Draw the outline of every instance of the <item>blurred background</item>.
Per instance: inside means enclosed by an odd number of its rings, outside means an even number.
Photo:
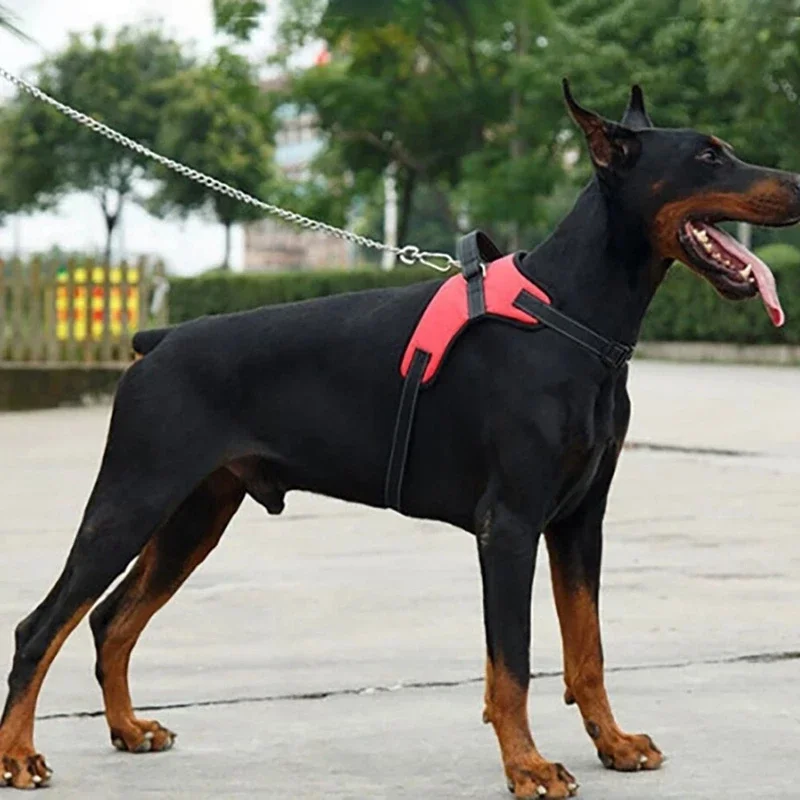
[[[533,248],[569,208],[591,168],[563,106],[559,79],[567,74],[581,103],[618,119],[633,81],[642,84],[656,125],[697,127],[729,140],[746,160],[800,171],[800,0],[341,0],[128,0],[120,4],[89,0],[69,9],[57,0],[7,0],[0,7],[4,24],[2,65],[56,97],[154,149],[268,201],[381,240],[452,252],[457,235],[480,226],[507,249]],[[171,321],[364,286],[405,282],[433,276],[334,239],[278,224],[249,207],[211,192],[103,139],[6,83],[0,95],[0,255],[4,256],[0,360],[55,358],[67,339],[85,343],[110,333],[119,340],[157,313]],[[774,331],[756,304],[726,305],[685,270],[675,269],[649,315],[643,338],[658,341],[717,341],[762,344],[800,344],[800,269],[800,229],[754,230],[737,230],[777,272],[790,325]]]

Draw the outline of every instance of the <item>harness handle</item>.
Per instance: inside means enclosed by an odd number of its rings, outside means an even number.
[[[483,282],[487,265],[502,258],[503,254],[486,234],[479,230],[475,230],[463,237],[457,242],[456,249],[457,259],[461,263],[463,274],[467,284],[467,298],[469,319],[475,319],[486,313],[486,306]]]
[[[485,273],[485,265],[500,259],[504,255],[492,241],[487,234],[479,230],[475,230],[457,240],[456,257],[461,264],[464,277],[469,281],[479,273]]]

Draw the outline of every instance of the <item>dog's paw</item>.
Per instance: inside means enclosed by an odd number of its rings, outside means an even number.
[[[41,788],[47,785],[53,773],[47,765],[43,756],[34,752],[26,753],[18,752],[3,755],[1,760],[2,766],[2,772],[0,776],[0,787],[5,786],[20,789],[32,789]]]
[[[558,800],[575,796],[578,789],[577,781],[561,764],[548,762],[543,760],[535,764],[517,768],[511,767],[507,772],[508,776],[507,785],[509,790],[517,798],[525,800]]]
[[[134,719],[124,727],[111,729],[111,740],[114,747],[120,751],[134,753],[163,752],[171,749],[175,741],[177,734],[165,728],[155,721],[141,720]]]
[[[598,746],[598,757],[607,769],[629,772],[643,770],[654,770],[660,768],[665,758],[649,736],[642,734],[638,735],[620,734],[613,737],[610,742],[604,742],[602,746]]]

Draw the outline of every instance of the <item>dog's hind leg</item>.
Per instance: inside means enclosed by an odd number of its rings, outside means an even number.
[[[216,546],[229,522],[241,504],[245,491],[241,482],[223,467],[210,476],[188,497],[171,518],[148,542],[131,571],[119,585],[89,616],[97,651],[96,675],[103,692],[106,715],[112,742],[117,749],[138,753],[170,749],[175,735],[156,722],[136,718],[129,692],[128,672],[131,653],[142,631],[152,616],[167,602],[194,570]]]
[[[34,750],[33,733],[36,702],[47,671],[63,642],[101,595],[142,550],[148,541],[189,495],[222,462],[224,443],[216,432],[222,428],[218,420],[208,420],[198,399],[171,382],[168,373],[148,395],[136,375],[142,370],[135,364],[121,380],[101,469],[62,573],[41,605],[17,626],[13,664],[8,681],[9,689],[0,725],[0,775],[4,783],[21,789],[44,785],[51,776],[41,756]],[[207,437],[197,435],[199,430],[210,431]]]
[[[562,634],[565,682],[566,686],[565,701],[569,704],[577,703],[583,718],[585,728],[597,749],[598,757],[607,768],[624,771],[659,768],[664,758],[649,736],[625,734],[616,723],[605,688],[603,660],[598,608],[602,546],[602,524],[608,491],[616,463],[617,452],[609,450],[599,475],[579,508],[567,518],[552,525],[546,532],[554,596]]]

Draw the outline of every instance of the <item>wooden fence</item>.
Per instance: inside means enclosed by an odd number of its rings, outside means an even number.
[[[168,320],[167,287],[163,263],[143,259],[131,264],[124,263],[109,268],[90,259],[72,260],[12,260],[0,261],[0,362],[105,364],[125,362],[130,359],[130,340],[136,331],[154,325],[166,324]]]

